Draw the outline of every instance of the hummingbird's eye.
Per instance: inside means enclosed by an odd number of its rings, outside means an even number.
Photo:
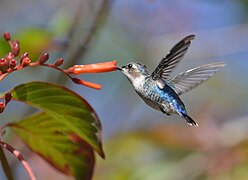
[[[128,64],[128,67],[129,69],[132,68],[132,64]]]

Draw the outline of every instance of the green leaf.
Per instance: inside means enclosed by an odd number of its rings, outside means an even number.
[[[48,83],[42,82],[30,82],[32,83],[23,84],[16,87],[9,92],[12,94],[13,98],[19,101],[22,101],[45,112],[47,115],[51,116],[58,125],[62,124],[66,127],[72,132],[94,148],[100,155],[100,156],[104,158],[104,154],[102,149],[101,136],[101,125],[98,117],[95,112],[87,102],[81,97],[68,89],[64,87]],[[38,125],[34,123],[33,128],[34,128]]]
[[[8,124],[12,129],[32,150],[40,155],[50,163],[54,167],[65,174],[74,176],[78,179],[91,179],[93,172],[95,161],[94,155],[92,147],[88,144],[82,139],[77,136],[72,130],[62,123],[58,123],[58,121],[44,112],[41,112],[24,119],[16,123],[12,123]]]

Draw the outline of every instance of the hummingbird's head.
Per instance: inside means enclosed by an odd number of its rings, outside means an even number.
[[[134,83],[136,81],[144,80],[145,78],[145,77],[149,76],[149,73],[147,69],[146,65],[140,64],[142,63],[131,62],[126,65],[121,67],[116,68],[120,71],[132,82],[130,83]]]

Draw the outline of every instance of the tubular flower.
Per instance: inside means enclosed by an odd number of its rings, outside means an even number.
[[[115,60],[108,62],[104,62],[92,64],[82,65],[75,65],[67,70],[67,71],[69,74],[73,74],[77,75],[85,73],[97,73],[108,72],[116,70],[117,65],[117,61]]]
[[[81,79],[76,78],[72,78],[72,80],[74,83],[82,85],[87,86],[91,88],[93,88],[99,90],[102,88],[101,85],[91,82],[86,81]]]
[[[6,40],[8,44],[11,49],[11,51],[6,54],[4,58],[0,58],[0,81],[1,81],[7,76],[13,72],[24,69],[24,68],[29,67],[42,66],[52,68],[59,71],[63,73],[71,80],[75,83],[81,85],[82,85],[99,90],[101,89],[101,85],[83,80],[82,79],[73,77],[73,75],[79,75],[83,73],[99,73],[115,71],[117,68],[117,61],[115,60],[107,62],[103,62],[99,63],[83,65],[75,65],[68,69],[64,69],[59,66],[63,65],[64,59],[62,58],[57,58],[54,63],[46,63],[49,59],[49,54],[45,52],[41,54],[37,60],[31,61],[31,60],[28,53],[27,52],[23,53],[19,56],[20,52],[20,44],[18,40],[11,40],[11,37],[8,31],[3,34],[4,39]],[[5,107],[2,105],[2,107],[0,107],[0,111],[3,111]],[[6,101],[7,102],[8,102],[8,97]]]

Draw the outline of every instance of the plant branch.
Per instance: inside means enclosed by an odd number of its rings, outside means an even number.
[[[20,161],[27,172],[31,180],[36,180],[36,179],[32,170],[28,163],[27,163],[23,157],[20,153],[20,152],[15,149],[10,145],[6,143],[1,140],[0,141],[0,145],[11,153]]]
[[[11,172],[11,169],[5,155],[3,150],[1,146],[0,147],[0,158],[2,167],[5,174],[8,180],[14,180]]]
[[[81,79],[75,78],[70,75],[67,70],[62,69],[57,66],[56,65],[56,61],[55,64],[42,64],[38,61],[36,62],[31,63],[27,66],[20,66],[22,65],[15,67],[17,68],[11,69],[7,69],[9,70],[5,73],[3,74],[2,75],[0,71],[0,81],[1,81],[7,76],[13,72],[17,71],[29,66],[29,67],[42,66],[48,67],[59,71],[66,75],[69,79],[75,83],[80,85],[84,85],[98,90],[101,89],[101,86],[98,84],[86,81]]]

